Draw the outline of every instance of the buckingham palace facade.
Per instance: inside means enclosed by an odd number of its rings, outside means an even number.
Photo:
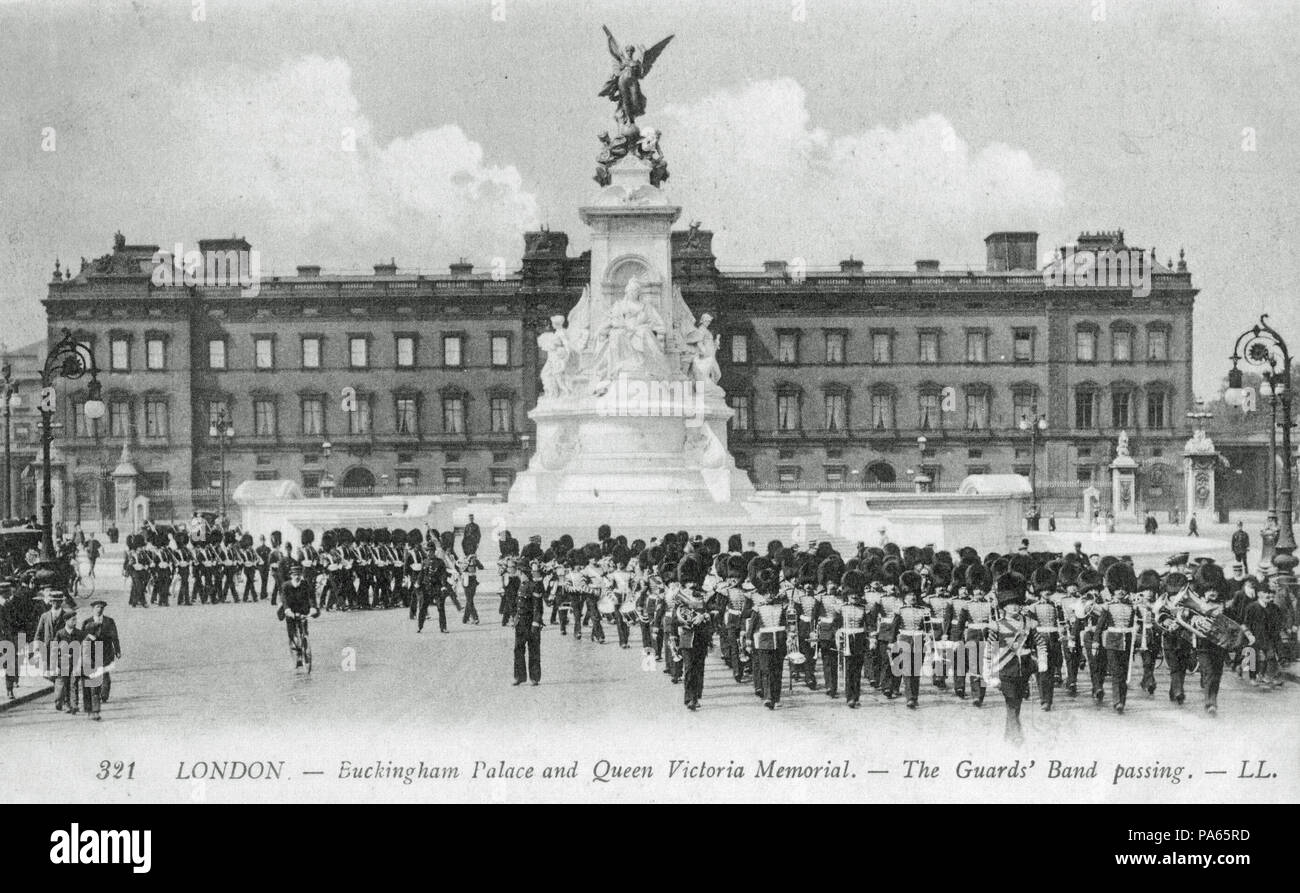
[[[542,360],[535,341],[553,314],[569,312],[589,278],[589,255],[571,255],[564,232],[525,232],[523,257],[513,270],[480,271],[463,261],[438,274],[403,272],[394,261],[375,265],[373,274],[330,275],[317,266],[299,266],[295,276],[262,276],[256,286],[157,281],[157,246],[115,239],[111,253],[54,274],[45,303],[50,338],[68,329],[96,353],[108,413],[94,424],[83,416],[84,383],[60,383],[58,447],[65,519],[125,454],[157,518],[214,508],[224,463],[226,481],[293,479],[310,495],[325,485],[339,495],[378,492],[505,492],[532,452],[528,411],[536,404]],[[873,270],[857,259],[820,271],[772,261],[751,272],[719,271],[708,231],[695,226],[673,234],[674,279],[695,314],[713,314],[724,387],[733,408],[730,449],[760,489],[908,488],[916,473],[928,474],[937,489],[952,489],[969,473],[1035,473],[1045,497],[1069,497],[1092,484],[1104,489],[1117,434],[1128,431],[1143,505],[1160,510],[1178,505],[1191,390],[1193,286],[1184,260],[1155,263],[1154,251],[1125,247],[1122,232],[1086,233],[1068,250],[1125,251],[1148,273],[1149,289],[1046,279],[1035,233],[1002,232],[987,237],[985,269],[946,269],[940,261],[921,260],[904,272]],[[234,238],[200,241],[201,254],[252,252],[247,240]],[[1024,424],[1042,418],[1035,450]],[[222,414],[230,424],[212,436]]]

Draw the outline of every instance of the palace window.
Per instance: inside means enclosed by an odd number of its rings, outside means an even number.
[[[895,423],[894,414],[894,397],[892,393],[878,392],[870,395],[871,418],[869,423],[873,429],[880,430],[892,429]]]
[[[1147,360],[1154,362],[1163,362],[1168,360],[1168,331],[1158,328],[1152,328],[1147,330]]]
[[[363,336],[354,336],[349,339],[349,360],[351,368],[366,368],[368,365],[368,339]]]
[[[371,404],[369,396],[358,395],[354,411],[347,412],[348,420],[348,433],[354,435],[368,435],[371,431]]]
[[[982,331],[968,331],[966,337],[966,362],[971,363],[985,363],[987,359],[987,333]]]
[[[253,401],[254,419],[254,436],[269,437],[276,435],[276,405],[274,400],[270,398],[258,398]]]
[[[1128,363],[1133,361],[1133,332],[1128,329],[1114,329],[1112,333],[1112,361],[1116,363]]]
[[[214,338],[208,340],[208,368],[212,370],[223,370],[227,368],[226,342],[224,338]]]
[[[463,365],[463,358],[462,354],[463,340],[461,335],[445,335],[443,338],[443,352],[444,366],[451,367],[459,367]]]
[[[1153,429],[1162,429],[1167,426],[1168,414],[1168,397],[1163,391],[1147,392],[1146,398],[1147,420],[1147,427]]]
[[[879,364],[888,364],[893,362],[892,341],[892,334],[885,332],[874,332],[871,337],[872,349],[872,362]]]
[[[733,394],[728,397],[728,401],[734,413],[730,423],[733,430],[742,431],[747,431],[751,429],[752,421],[751,407],[753,398],[747,394]]]
[[[510,365],[510,348],[511,340],[509,335],[500,334],[491,336],[490,346],[491,354],[491,365],[495,367],[505,367]]]
[[[113,337],[110,342],[110,370],[115,371],[128,371],[130,367],[129,357],[130,340],[124,337]]]
[[[939,393],[935,391],[924,391],[919,395],[918,404],[918,411],[919,427],[923,429],[940,428],[942,423],[940,397]]]
[[[255,367],[260,370],[268,370],[274,368],[274,342],[272,338],[268,337],[259,337],[254,340],[255,352]]]
[[[161,398],[147,398],[144,403],[145,429],[145,436],[149,438],[164,438],[168,436],[168,405],[166,400]]]
[[[513,402],[508,396],[494,396],[489,401],[491,433],[509,433],[513,427]]]
[[[112,438],[127,438],[131,432],[131,407],[129,402],[125,400],[111,400],[108,404],[109,433]]]
[[[791,392],[777,394],[777,425],[778,431],[789,432],[800,430],[799,394]]]
[[[748,336],[745,334],[732,334],[729,341],[731,362],[735,364],[744,364],[748,363]]]
[[[1075,429],[1092,429],[1098,426],[1098,412],[1099,392],[1091,388],[1079,388],[1075,395]]]
[[[395,402],[396,418],[396,431],[400,434],[415,434],[418,430],[418,415],[417,400],[413,397],[398,397]]]
[[[457,395],[448,395],[443,397],[442,402],[443,430],[448,434],[465,434],[465,402],[463,396]]]
[[[319,369],[321,365],[321,339],[317,337],[303,337],[301,344],[301,364],[303,369]]]
[[[321,397],[305,397],[301,399],[302,435],[322,435],[324,431],[324,403]]]
[[[416,341],[413,335],[396,336],[396,365],[401,368],[413,368],[416,364]]]
[[[1034,349],[1034,333],[1032,329],[1015,329],[1013,335],[1013,361],[1018,362],[1032,362]]]
[[[1128,390],[1114,390],[1111,396],[1112,418],[1112,427],[1123,429],[1133,425],[1133,393]]]
[[[989,395],[985,393],[966,394],[966,428],[970,430],[988,430],[989,424]]]
[[[778,332],[778,354],[777,359],[779,363],[788,364],[798,364],[798,332]]]
[[[146,368],[155,371],[165,369],[166,361],[165,339],[154,337],[146,340]]]
[[[826,430],[835,432],[847,430],[847,402],[845,393],[828,393],[824,395],[825,401]]]
[[[827,332],[825,336],[825,363],[830,364],[843,364],[845,360],[845,353],[846,335],[842,332]]]
[[[1096,332],[1090,329],[1080,328],[1076,330],[1076,362],[1096,362],[1096,355],[1097,337]]]
[[[938,363],[940,359],[939,344],[939,333],[935,331],[923,331],[919,333],[918,350],[918,362],[923,363]]]

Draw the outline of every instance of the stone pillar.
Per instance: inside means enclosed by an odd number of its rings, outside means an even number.
[[[1198,430],[1185,445],[1183,453],[1184,458],[1186,519],[1190,520],[1191,514],[1196,513],[1198,522],[1202,523],[1218,521],[1215,515],[1215,498],[1216,470],[1221,460],[1212,441],[1204,431]]]
[[[1136,500],[1136,473],[1138,464],[1129,453],[1127,431],[1121,431],[1117,442],[1115,459],[1110,465],[1112,480],[1112,502],[1111,511],[1117,522],[1126,518],[1137,520],[1139,516]]]
[[[114,485],[114,525],[120,530],[127,532],[134,531],[134,503],[137,493],[137,480],[139,472],[132,458],[128,442],[124,442],[119,464],[112,473]]]

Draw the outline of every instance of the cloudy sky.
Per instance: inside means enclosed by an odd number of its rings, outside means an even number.
[[[480,266],[521,255],[523,229],[543,223],[570,232],[575,252],[588,246],[575,210],[591,193],[596,134],[611,127],[612,105],[595,95],[610,68],[600,24],[624,42],[651,43],[672,32],[678,35],[647,80],[648,123],[663,129],[674,199],[713,231],[721,266],[742,267],[781,257],[826,267],[851,254],[878,268],[938,257],[947,266],[982,265],[984,235],[998,229],[1037,229],[1042,249],[1074,240],[1080,230],[1124,228],[1130,245],[1156,246],[1162,259],[1184,248],[1198,286],[1196,387],[1212,395],[1227,364],[1229,337],[1267,310],[1300,347],[1297,188],[1300,184],[1299,3],[1226,0],[918,0],[914,1],[728,0],[321,2],[80,2],[0,3],[0,290],[7,343],[14,346],[43,336],[39,303],[54,262],[105,254],[119,228],[131,242],[171,244],[239,233],[261,251],[264,268],[283,272],[305,263],[362,270],[393,256],[403,268],[441,270],[462,255]]]

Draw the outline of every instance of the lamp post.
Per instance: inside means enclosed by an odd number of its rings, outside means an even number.
[[[1277,438],[1278,416],[1278,395],[1269,385],[1270,421],[1267,483],[1268,491],[1268,502],[1265,528],[1261,532],[1261,561],[1271,563],[1278,535],[1277,498]]]
[[[228,444],[234,437],[235,433],[232,422],[224,405],[219,411],[216,418],[210,421],[209,437],[218,441],[220,461],[220,512],[223,524],[225,519],[227,508],[227,487],[226,452]]]
[[[21,406],[21,400],[15,389],[12,377],[12,365],[6,361],[2,366],[4,410],[4,510],[6,519],[14,517],[12,493],[12,468],[11,445],[12,436],[11,411]]]
[[[1031,473],[1030,477],[1031,491],[1031,508],[1027,523],[1028,530],[1036,532],[1039,528],[1039,521],[1040,511],[1037,498],[1036,479],[1036,466],[1037,444],[1040,432],[1046,432],[1048,425],[1046,415],[1039,414],[1035,404],[1028,414],[1023,414],[1018,422],[1018,426],[1022,432],[1027,430],[1031,439]]]
[[[924,435],[919,435],[916,440],[918,449],[918,464],[916,473],[914,477],[914,482],[917,493],[923,493],[930,492],[932,481],[931,477],[925,472],[924,464],[927,439]]]
[[[1292,418],[1292,396],[1290,386],[1291,357],[1288,346],[1280,334],[1268,324],[1265,313],[1258,324],[1240,335],[1230,358],[1232,362],[1225,399],[1232,405],[1240,405],[1243,398],[1243,375],[1238,363],[1244,359],[1250,365],[1264,367],[1263,377],[1270,387],[1271,397],[1280,409],[1282,463],[1280,485],[1277,494],[1276,514],[1279,527],[1272,563],[1277,573],[1277,583],[1288,590],[1295,582],[1293,572],[1298,560],[1294,554],[1296,546],[1293,527],[1293,464],[1291,430]],[[1276,463],[1276,456],[1271,456],[1270,461]]]
[[[52,423],[55,405],[54,381],[59,378],[77,380],[89,374],[90,378],[84,410],[87,419],[93,422],[104,417],[106,408],[100,397],[101,387],[98,377],[98,369],[93,354],[87,346],[76,341],[69,330],[64,328],[60,339],[50,351],[42,369],[42,390],[39,406],[41,414],[42,466],[42,524],[43,528],[40,552],[40,561],[51,561],[54,555],[53,530],[53,506],[51,452],[53,437]]]
[[[329,472],[328,465],[332,450],[332,446],[331,442],[327,440],[321,444],[321,448],[323,463],[323,469],[319,485],[320,498],[328,498],[332,497],[335,484],[332,477]]]

